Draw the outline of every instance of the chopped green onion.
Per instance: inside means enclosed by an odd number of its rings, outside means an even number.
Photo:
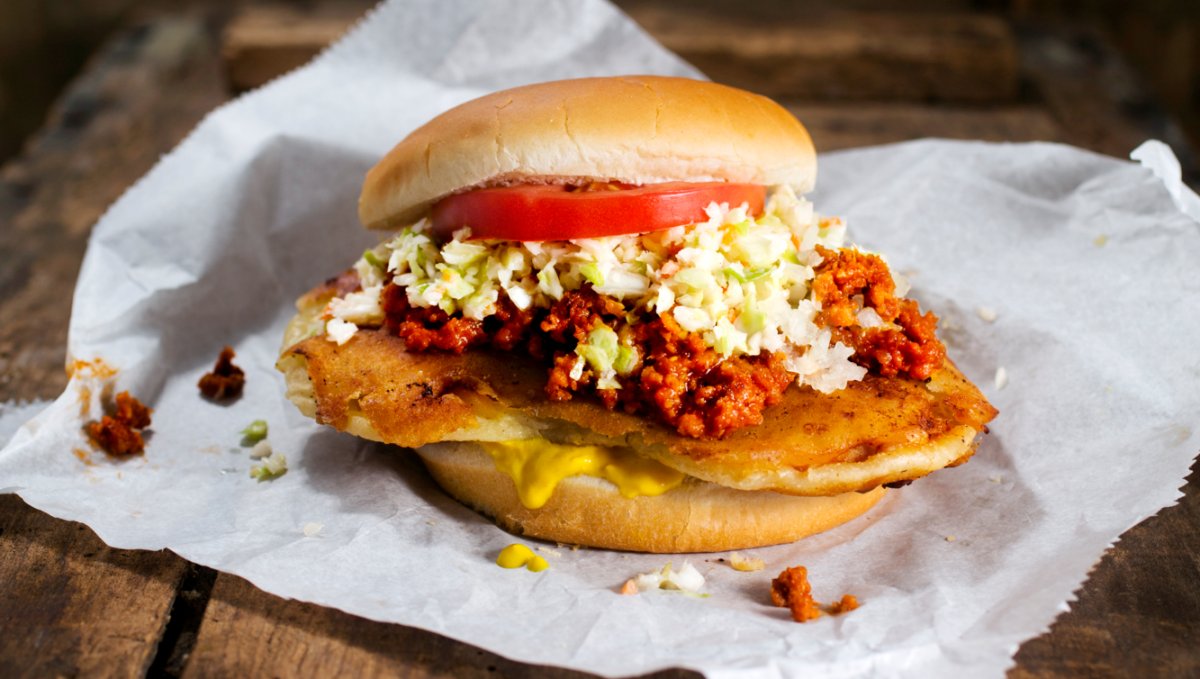
[[[258,442],[266,438],[268,434],[268,423],[264,420],[260,419],[254,421],[241,431],[244,443],[253,444]]]

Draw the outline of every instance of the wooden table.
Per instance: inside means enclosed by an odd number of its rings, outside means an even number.
[[[716,15],[683,16],[664,2],[628,2],[624,5],[660,40],[719,80],[770,94],[784,101],[807,122],[821,151],[927,136],[1012,140],[1056,139],[1122,157],[1147,136],[1168,140],[1179,153],[1192,180],[1196,162],[1182,137],[1102,39],[1088,31],[1014,25],[1000,19],[966,13],[915,16],[837,12],[793,20],[769,4],[735,18]],[[51,518],[10,495],[0,496],[0,676],[263,676],[321,675],[486,676],[493,674],[575,676],[574,672],[529,667],[419,629],[370,622],[341,612],[266,595],[239,578],[189,564],[171,553],[109,549],[86,526]],[[250,87],[302,60],[342,30],[359,6],[353,2],[272,16],[256,8],[230,18],[192,14],[157,17],[131,26],[108,41],[69,88],[25,153],[0,171],[0,401],[55,398],[67,382],[62,370],[71,291],[92,224],[115,198],[235,89]],[[1200,673],[1200,482],[1194,466],[1181,503],[1129,530],[1098,564],[1072,607],[1047,633],[1022,645],[1012,676],[1180,676]],[[730,42],[730,21],[739,22],[740,42]]]

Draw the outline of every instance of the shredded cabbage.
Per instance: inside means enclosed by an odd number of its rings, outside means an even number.
[[[623,302],[629,311],[671,316],[685,331],[699,333],[707,345],[725,357],[784,351],[786,367],[800,383],[825,392],[842,388],[850,380],[860,379],[866,371],[849,360],[853,350],[837,342],[813,323],[820,306],[811,298],[810,284],[821,259],[814,248],[818,245],[833,249],[843,247],[846,225],[839,219],[817,217],[810,203],[783,186],[774,188],[762,216],[749,216],[746,206],[708,205],[704,222],[649,233],[563,241],[526,242],[470,240],[470,229],[463,228],[440,247],[430,238],[428,221],[423,219],[367,253],[355,265],[364,289],[332,301],[327,310],[327,335],[338,343],[348,341],[356,324],[382,323],[383,313],[378,299],[387,275],[405,290],[410,306],[435,307],[479,321],[495,313],[501,292],[519,309],[547,308],[569,291],[586,286]],[[586,364],[597,374],[598,388],[620,388],[615,376],[629,373],[640,360],[636,349],[620,342],[612,329],[598,326],[578,348],[571,376],[578,380]]]

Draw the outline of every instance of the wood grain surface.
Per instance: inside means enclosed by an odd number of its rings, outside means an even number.
[[[110,549],[83,525],[50,518],[9,495],[0,500],[0,676],[326,676],[587,676],[578,673],[523,665],[423,630],[368,621],[344,613],[265,594],[241,579],[190,565],[171,554]],[[89,230],[102,211],[210,110],[238,88],[275,76],[295,60],[260,61],[276,45],[203,16],[171,16],[131,27],[110,41],[66,92],[46,126],[22,156],[0,170],[0,401],[54,397],[66,382],[62,370],[70,296]],[[822,150],[937,136],[1002,140],[1053,139],[1121,155],[1147,135],[1171,138],[1176,131],[1133,81],[1121,82],[1122,65],[1085,34],[1008,26],[967,14],[959,38],[945,43],[930,31],[914,33],[942,57],[976,49],[979,63],[949,65],[911,53],[902,56],[926,69],[907,86],[926,89],[920,97],[878,88],[869,98],[828,89],[798,90],[799,75],[762,85],[805,119]],[[1181,503],[1129,531],[1096,567],[1070,611],[1059,618],[1050,632],[1022,645],[1013,677],[1200,676],[1200,477],[1194,468]],[[314,21],[326,27],[305,33],[303,12],[292,17],[288,35],[320,35],[319,44],[338,32],[329,22],[337,12],[321,4]],[[866,50],[858,63],[838,66],[876,88],[871,71],[891,62]],[[998,90],[936,89],[934,82],[959,82],[972,67],[973,78],[997,78]],[[727,72],[736,79],[769,77],[744,64]],[[1122,84],[1119,89],[1076,81],[1106,74]],[[875,26],[904,25],[905,18],[875,16]],[[679,24],[671,23],[660,38],[681,41]],[[258,66],[241,72],[236,64],[257,52]],[[633,11],[662,11],[662,3],[639,3]],[[837,18],[848,29],[839,40],[851,40],[855,22]],[[274,39],[295,53],[297,40]],[[872,50],[886,49],[887,41],[871,40]],[[673,670],[660,676],[694,676]]]

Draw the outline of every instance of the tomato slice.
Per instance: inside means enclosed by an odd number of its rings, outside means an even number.
[[[650,232],[705,221],[705,207],[714,202],[728,204],[733,207],[746,203],[754,216],[763,212],[766,189],[761,185],[714,182],[698,183],[672,182],[632,187],[615,184],[602,184],[581,188],[556,185],[526,185],[480,189],[447,197],[435,204],[432,210],[433,234],[440,238],[449,238],[454,231],[466,226],[471,228],[471,238],[525,241],[563,240]]]

